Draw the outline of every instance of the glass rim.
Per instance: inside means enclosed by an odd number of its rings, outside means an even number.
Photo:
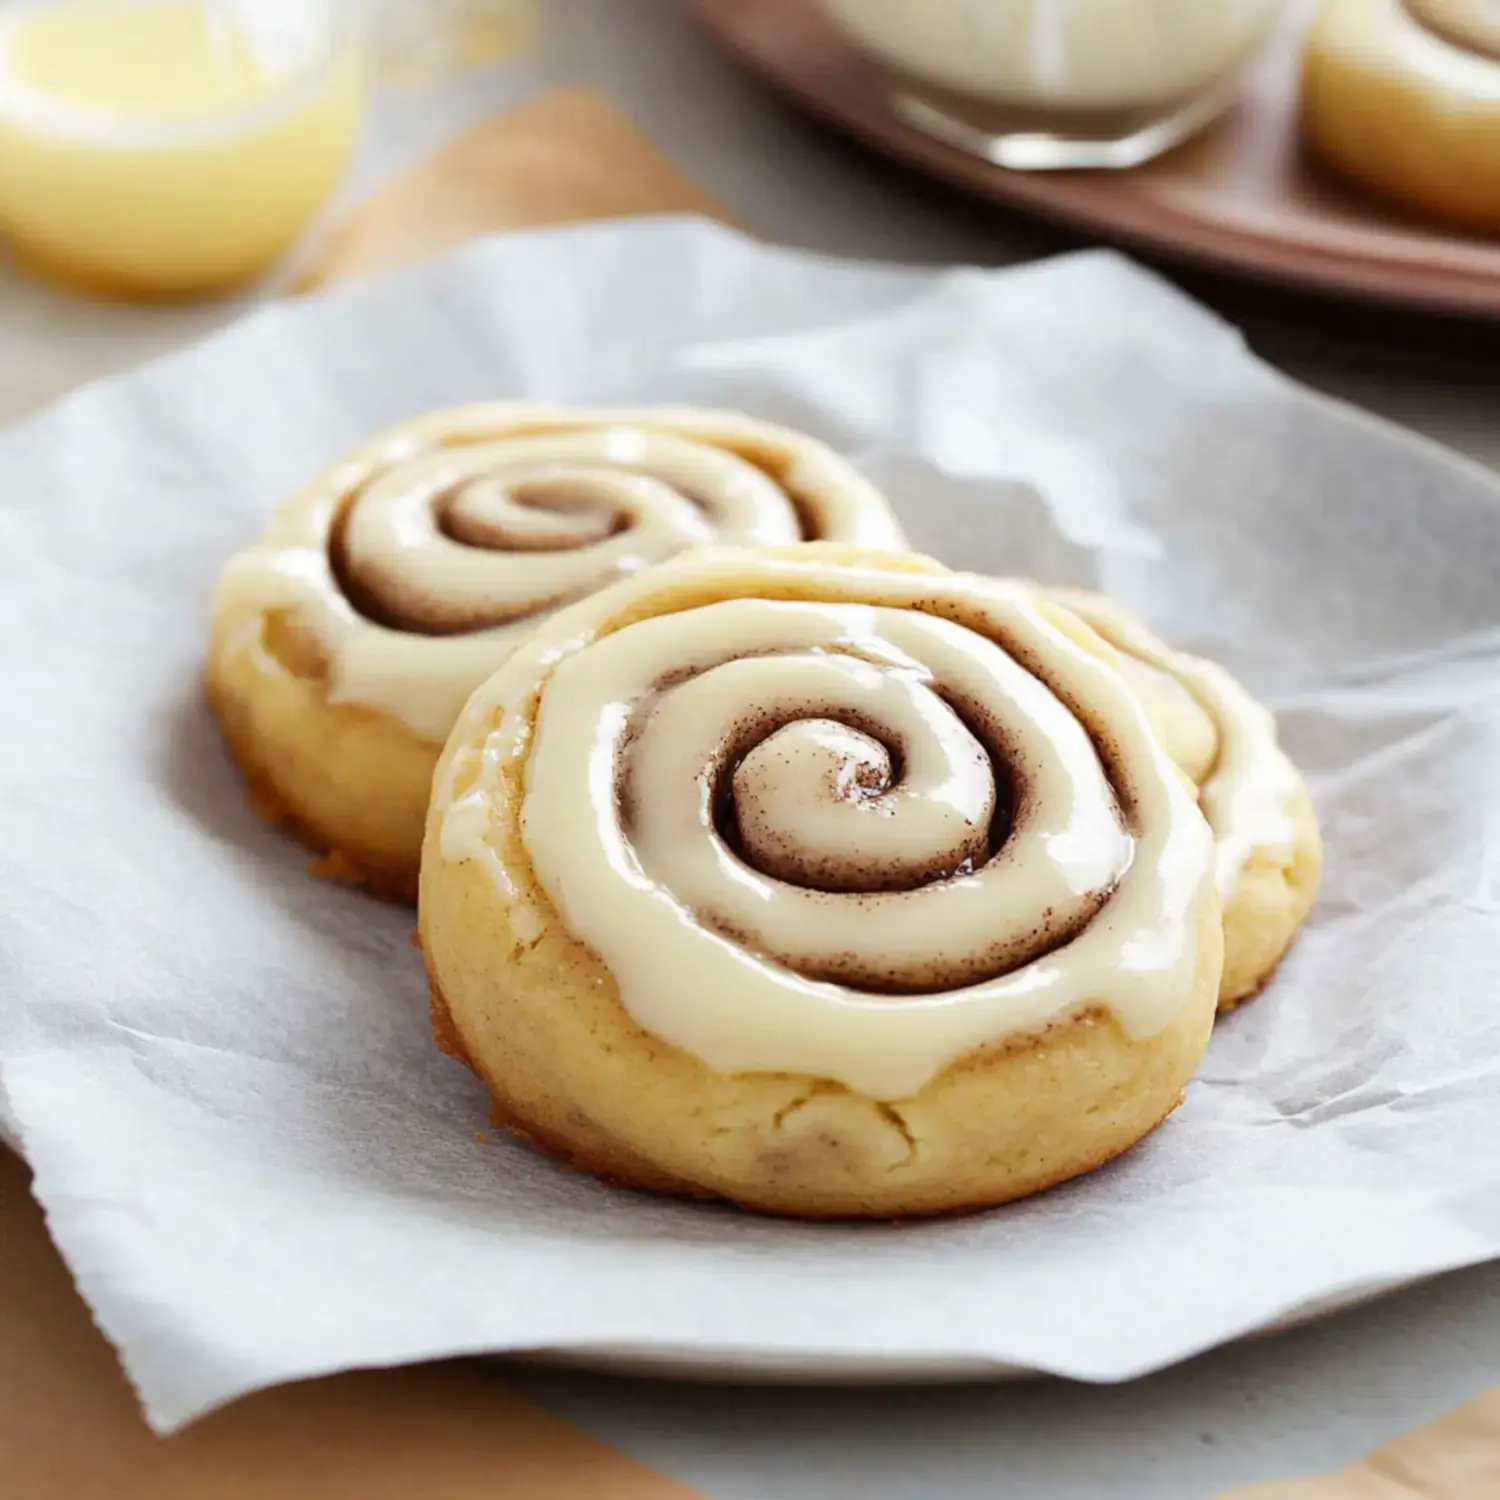
[[[326,40],[299,65],[267,76],[265,92],[244,105],[200,114],[155,118],[84,104],[27,84],[14,76],[9,59],[18,33],[28,17],[49,10],[117,11],[171,2],[175,0],[0,0],[0,125],[60,142],[104,148],[149,150],[222,144],[273,125],[313,99],[329,86],[341,64],[357,56],[363,32],[345,4],[327,3]]]

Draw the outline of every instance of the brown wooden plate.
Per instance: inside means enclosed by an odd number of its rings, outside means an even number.
[[[895,115],[880,76],[824,15],[816,0],[685,0],[705,28],[746,65],[828,123],[916,168],[981,195],[1109,240],[1221,270],[1338,295],[1472,317],[1500,318],[1500,242],[1421,223],[1343,187],[1310,167],[1298,149],[1296,114],[1298,55],[1308,6],[1298,6],[1251,73],[1239,104],[1208,132],[1152,164],[1126,172],[1021,173],[999,168],[926,135]]]

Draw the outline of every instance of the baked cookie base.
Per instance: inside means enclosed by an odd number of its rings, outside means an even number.
[[[489,1124],[505,1131],[535,1152],[567,1170],[592,1177],[608,1187],[706,1203],[717,1203],[760,1215],[816,1222],[879,1221],[894,1225],[912,1221],[962,1217],[1041,1193],[1104,1167],[1138,1145],[1184,1103],[1185,1095],[1182,1091],[1134,1138],[1050,1178],[1029,1183],[1007,1194],[906,1209],[893,1213],[876,1208],[823,1210],[810,1206],[791,1208],[721,1190],[710,1189],[660,1171],[634,1153],[589,1151],[530,1115],[523,1105],[499,1092],[473,1063],[458,1033],[439,981],[428,963],[431,1023],[436,1046],[486,1083],[490,1094]]]
[[[420,863],[393,863],[367,851],[339,847],[322,831],[288,804],[259,763],[252,744],[234,731],[235,715],[224,710],[211,682],[205,683],[205,694],[217,720],[227,752],[244,782],[247,802],[262,821],[295,838],[315,854],[306,867],[311,876],[354,886],[378,898],[399,904],[415,905]]]
[[[1295,830],[1289,856],[1282,858],[1265,851],[1250,860],[1225,906],[1225,963],[1218,1008],[1223,1015],[1256,998],[1266,989],[1297,937],[1316,898],[1322,867],[1322,846],[1317,822],[1308,794],[1301,792],[1288,810]]]

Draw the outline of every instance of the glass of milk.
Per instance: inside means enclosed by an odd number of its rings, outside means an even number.
[[[1285,0],[820,0],[834,21],[885,71],[897,111],[912,124],[1002,166],[1019,170],[1132,167],[1154,158],[1202,128],[1231,103],[1244,70],[1285,8]]]

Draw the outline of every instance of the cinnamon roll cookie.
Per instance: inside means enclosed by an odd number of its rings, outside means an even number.
[[[1224,912],[1224,969],[1218,1008],[1225,1012],[1257,994],[1271,976],[1303,924],[1316,897],[1323,861],[1316,815],[1303,779],[1278,743],[1275,719],[1228,673],[1214,663],[1170,649],[1118,604],[1098,594],[1047,588],[1045,595],[1080,617],[1117,652],[1120,670],[1137,690],[1156,729],[1175,760],[1199,790],[1199,803],[1217,840],[1216,879]]]
[[[1301,84],[1301,135],[1312,155],[1351,181],[1414,214],[1483,234],[1500,234],[1500,6],[1493,0],[1321,0],[1307,33]]]
[[[921,560],[807,546],[787,549],[710,548],[670,561],[557,615],[469,700],[437,767],[421,872],[420,922],[438,1041],[489,1084],[497,1120],[570,1163],[622,1183],[808,1217],[902,1217],[1001,1203],[1093,1169],[1139,1140],[1175,1107],[1207,1044],[1219,989],[1222,938],[1213,839],[1189,786],[1096,634],[1028,588],[950,572]]]
[[[767,544],[823,539],[883,549],[901,546],[900,531],[882,499],[835,453],[806,436],[733,414],[685,409],[572,410],[515,403],[478,406],[431,415],[396,428],[312,482],[276,515],[258,544],[229,562],[216,591],[206,686],[228,743],[260,807],[330,855],[323,872],[341,874],[386,894],[413,897],[433,764],[466,698],[548,613],[684,548],[714,541]]]

